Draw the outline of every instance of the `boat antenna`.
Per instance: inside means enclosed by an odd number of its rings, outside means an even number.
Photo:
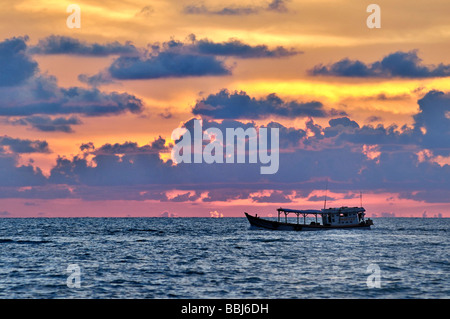
[[[324,205],[324,209],[326,209],[327,194],[328,186],[328,179],[327,177],[326,184],[326,189],[325,196]]]

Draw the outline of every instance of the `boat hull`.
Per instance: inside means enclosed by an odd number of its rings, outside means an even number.
[[[273,230],[296,231],[315,231],[319,230],[342,229],[350,229],[354,228],[365,229],[370,229],[370,225],[365,224],[347,225],[335,226],[315,224],[310,225],[304,224],[300,224],[286,223],[268,220],[253,216],[246,213],[245,214],[251,226],[261,228]]]

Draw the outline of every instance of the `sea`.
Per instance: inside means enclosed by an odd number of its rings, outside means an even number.
[[[374,224],[370,230],[357,229],[295,232],[251,229],[246,218],[1,218],[0,223],[0,298],[5,299],[186,299],[205,299],[214,298],[251,299],[255,298],[280,299],[448,299],[450,295],[450,218],[373,218]]]

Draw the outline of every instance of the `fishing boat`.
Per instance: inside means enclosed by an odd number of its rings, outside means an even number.
[[[254,227],[275,230],[306,231],[336,229],[343,229],[356,228],[369,229],[373,222],[370,218],[365,219],[365,209],[362,207],[340,207],[338,208],[326,208],[319,210],[299,210],[283,208],[277,208],[278,218],[276,221],[262,218],[257,216],[258,215],[253,216],[245,212],[245,214],[251,226]],[[293,214],[297,216],[296,223],[288,222],[288,214]],[[315,221],[311,221],[308,225],[306,222],[306,216],[311,216],[315,217]],[[284,222],[280,220],[283,213],[284,215]],[[303,224],[300,220],[301,215],[303,218]],[[321,219],[321,224],[318,219],[319,215]]]

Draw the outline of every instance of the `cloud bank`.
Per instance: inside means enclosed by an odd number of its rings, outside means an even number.
[[[55,77],[43,74],[39,71],[37,62],[33,60],[27,48],[28,37],[17,37],[0,41],[0,117],[4,117],[2,122],[13,125],[27,125],[38,130],[48,132],[73,132],[72,125],[81,125],[81,120],[75,115],[84,116],[106,116],[117,115],[129,112],[134,113],[141,113],[144,106],[142,101],[135,96],[124,92],[103,92],[96,88],[64,87],[59,86]]]
[[[285,101],[280,98],[274,93],[270,94],[264,98],[257,99],[248,95],[244,91],[230,93],[227,89],[223,89],[216,94],[212,94],[205,98],[198,101],[191,112],[195,115],[199,115],[219,119],[256,119],[265,118],[270,116],[291,117],[307,116],[320,117],[324,117],[327,113],[323,108],[322,102],[314,101],[301,103],[294,101]]]
[[[259,203],[287,203],[296,198],[304,198],[313,201],[321,200],[317,195],[310,195],[314,190],[323,189],[327,179],[332,192],[346,194],[360,190],[372,193],[397,193],[400,197],[428,202],[445,202],[450,196],[450,165],[437,162],[435,154],[450,154],[450,145],[448,141],[450,126],[441,116],[448,111],[449,93],[431,91],[419,101],[420,109],[413,127],[362,125],[347,116],[331,118],[325,127],[315,123],[313,119],[308,120],[304,128],[288,127],[276,122],[269,122],[266,127],[278,127],[280,134],[280,164],[278,172],[272,175],[261,175],[258,164],[247,163],[232,164],[180,163],[176,165],[170,160],[164,161],[162,155],[171,151],[166,139],[160,137],[145,145],[129,142],[96,146],[92,143],[83,143],[78,154],[72,157],[59,157],[49,176],[45,177],[27,166],[18,166],[10,151],[45,151],[46,147],[38,143],[27,149],[32,142],[24,142],[24,148],[8,148],[4,156],[4,169],[0,175],[5,196],[25,198],[36,198],[47,196],[66,198],[79,198],[87,200],[114,199],[169,201],[178,202],[194,202],[231,201],[239,199],[246,199]],[[214,126],[225,132],[227,128],[259,128],[256,123],[234,119],[216,120],[203,118],[203,131]],[[23,186],[23,181],[17,184],[1,175],[19,174],[18,170],[27,177],[29,188],[18,190],[17,185]],[[426,128],[436,119],[441,119],[436,129],[422,130],[423,124]],[[185,122],[183,126],[193,134],[193,119]],[[18,141],[4,139],[0,144],[9,145],[20,145]],[[169,193],[175,189],[183,192],[173,196]],[[233,95],[224,92],[226,100]]]
[[[91,43],[67,36],[52,35],[39,40],[37,45],[31,46],[28,50],[30,54],[51,55],[67,54],[85,56],[95,56],[99,57],[111,55],[132,55],[134,56],[139,54],[138,48],[137,48],[130,42],[123,44],[116,41],[104,44],[95,43]]]
[[[102,84],[109,83],[115,80],[125,80],[148,79],[212,76],[226,76],[232,74],[232,68],[225,63],[225,58],[249,59],[272,58],[284,58],[303,53],[301,51],[281,46],[270,48],[266,45],[249,45],[237,39],[231,39],[221,42],[214,42],[208,39],[197,39],[195,35],[191,33],[185,41],[172,40],[161,43],[152,43],[148,45],[148,49],[139,49],[139,55],[119,55],[107,69],[94,75],[81,74],[79,80],[88,84],[96,86]],[[65,50],[66,54],[70,54],[70,50]]]
[[[450,76],[450,65],[440,64],[436,66],[432,65],[423,65],[422,60],[418,57],[416,49],[415,51],[403,52],[399,51],[385,56],[381,61],[377,61],[371,64],[367,64],[358,60],[351,60],[346,58],[334,63],[327,65],[319,64],[309,71],[310,75],[316,76],[358,77],[393,78],[393,77],[408,78],[420,78],[443,77]]]

